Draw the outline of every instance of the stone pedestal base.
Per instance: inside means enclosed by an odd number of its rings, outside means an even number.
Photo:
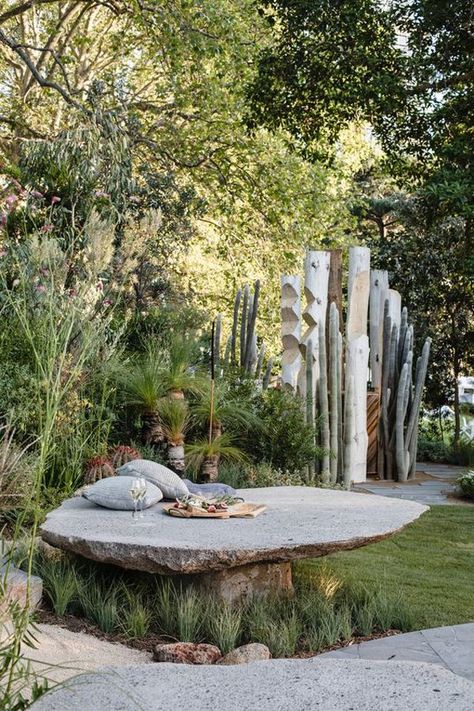
[[[291,567],[290,561],[282,563],[256,563],[212,572],[196,576],[194,583],[210,594],[229,603],[245,600],[257,595],[276,594],[288,594],[293,591]]]

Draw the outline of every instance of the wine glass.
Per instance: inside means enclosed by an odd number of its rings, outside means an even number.
[[[132,518],[135,522],[139,517],[137,508],[140,498],[142,495],[142,490],[139,479],[134,479],[129,492],[133,501],[134,509],[132,514]]]
[[[143,518],[144,517],[143,508],[145,498],[147,490],[147,485],[146,481],[143,477],[139,479],[139,489],[140,493],[139,504],[139,518]]]

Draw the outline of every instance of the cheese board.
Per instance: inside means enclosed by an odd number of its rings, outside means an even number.
[[[209,511],[199,506],[194,506],[190,503],[185,507],[181,507],[177,508],[175,504],[165,504],[163,507],[164,512],[174,517],[187,518],[211,518],[218,519],[241,518],[254,518],[266,510],[267,506],[263,504],[257,504],[241,502],[232,505],[224,510]]]

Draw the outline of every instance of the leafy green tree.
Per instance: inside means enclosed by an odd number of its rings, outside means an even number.
[[[460,435],[460,406],[458,392],[458,377],[471,373],[474,366],[474,284],[471,274],[472,268],[465,250],[466,219],[461,216],[440,216],[433,218],[433,209],[426,197],[405,198],[398,194],[391,197],[372,199],[362,217],[370,223],[377,225],[377,232],[365,229],[363,233],[372,248],[372,262],[375,267],[388,269],[391,286],[399,290],[415,325],[416,341],[420,347],[427,335],[433,337],[427,385],[427,400],[434,408],[449,402],[453,404],[455,415],[454,442],[458,443]]]

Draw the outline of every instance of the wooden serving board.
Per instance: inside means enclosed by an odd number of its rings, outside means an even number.
[[[267,509],[266,505],[260,504],[245,503],[243,502],[230,506],[227,510],[210,513],[199,507],[181,508],[174,508],[174,504],[165,504],[162,509],[170,515],[182,518],[208,518],[227,519],[233,517],[254,518]]]

